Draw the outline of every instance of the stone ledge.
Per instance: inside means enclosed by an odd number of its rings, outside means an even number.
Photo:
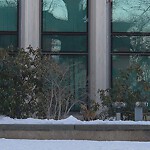
[[[53,139],[54,140],[87,140],[108,141],[150,141],[150,126],[148,125],[57,125],[52,125],[26,124],[1,124],[0,127],[0,138],[17,139],[36,139],[45,140],[45,139],[49,140]]]
[[[58,131],[63,130],[74,130],[74,125],[48,125],[32,124],[1,124],[0,127],[0,131],[22,131],[20,130],[27,131],[49,131],[54,130]]]
[[[75,130],[90,131],[136,131],[134,130],[138,131],[142,131],[140,130],[145,131],[150,131],[150,126],[148,125],[75,125]]]
[[[4,130],[11,131],[9,130],[16,131],[14,130],[19,131],[19,130],[28,131],[46,131],[57,130],[55,131],[64,130],[70,130],[87,131],[150,131],[150,125],[107,125],[109,124],[105,125],[63,125],[55,124],[51,125],[45,124],[46,125],[38,124],[0,124],[0,131],[6,131]]]

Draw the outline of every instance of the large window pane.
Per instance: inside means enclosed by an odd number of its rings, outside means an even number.
[[[117,75],[118,76],[119,71],[122,70],[123,70],[130,66],[131,64],[136,63],[140,64],[140,65],[142,68],[144,72],[144,75],[143,73],[145,80],[146,80],[150,82],[150,66],[149,68],[150,64],[150,56],[140,56],[128,55],[124,56],[120,55],[113,55],[112,58],[112,65],[113,65],[112,69],[113,67],[112,72],[113,77],[114,79]]]
[[[7,48],[12,47],[17,48],[17,36],[15,35],[0,35],[0,48]]]
[[[87,0],[43,0],[43,31],[48,31],[65,32],[86,32],[87,20]]]
[[[67,72],[65,73],[68,77],[67,76],[68,81],[66,81],[72,92],[74,96],[74,99],[79,100],[85,100],[87,98],[86,95],[86,91],[87,75],[87,57],[85,56],[77,56],[61,55],[52,55],[52,58],[62,66],[62,69],[67,67]]]
[[[126,97],[128,97],[127,104],[128,102],[128,106],[126,107],[131,107],[132,109],[136,106],[134,105],[136,101],[148,101],[149,105],[150,103],[150,98],[149,100],[150,94],[150,56],[143,56],[125,55],[113,55],[112,58],[112,63],[113,67],[112,72],[112,86],[116,87],[117,89],[118,84],[122,86],[121,88],[123,89],[127,89],[127,94],[125,90],[124,95]],[[134,96],[130,93],[128,93],[128,90],[134,92]],[[150,106],[148,109],[150,110]],[[137,98],[138,96],[138,100]]]
[[[64,35],[66,36],[50,35],[44,35],[43,38],[43,49],[44,51],[61,52],[61,51],[64,52],[64,51],[73,52],[83,51],[83,52],[87,51],[87,37],[85,36],[68,36]]]
[[[150,32],[150,1],[148,0],[113,0],[112,11],[112,16],[113,28],[113,32]]]
[[[0,0],[0,31],[16,31],[17,29],[17,0]]]
[[[112,47],[113,52],[150,52],[150,36],[114,36],[112,39],[112,43],[113,49]]]

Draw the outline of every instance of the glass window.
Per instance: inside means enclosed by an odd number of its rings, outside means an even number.
[[[72,90],[73,95],[76,100],[85,100],[87,95],[86,91],[87,83],[87,57],[85,56],[81,56],[73,55],[75,56],[65,55],[52,55],[52,57],[56,62],[60,64],[62,68],[64,67],[66,71],[66,72],[63,73],[67,76],[67,80],[65,81],[68,87],[70,87],[71,92]]]
[[[112,41],[112,47],[113,45],[112,50],[115,52],[150,52],[150,36],[113,36]]]
[[[69,69],[67,75],[69,75],[69,77],[66,82],[70,88],[70,89],[73,94],[73,100],[86,100],[87,96],[85,97],[87,89],[87,84],[86,86],[87,80],[87,62],[88,48],[87,43],[88,39],[87,20],[87,0],[43,0],[42,15],[42,45],[43,53],[52,53],[52,58],[57,62],[63,67],[67,67]]]
[[[17,36],[15,35],[0,35],[0,48],[6,48],[10,47],[17,48]]]
[[[17,0],[0,0],[0,31],[17,31]]]
[[[87,0],[43,0],[43,31],[47,31],[64,32],[86,32],[87,30]]]
[[[113,71],[112,69],[113,78],[114,78],[119,74],[117,73],[121,70],[123,70],[130,66],[131,64],[136,63],[140,64],[140,65],[142,68],[144,72],[144,74],[143,74],[146,81],[150,81],[150,56],[142,56],[126,55],[127,56],[119,55],[113,55],[112,58],[112,65]]]
[[[143,86],[145,82],[146,81],[150,82],[150,1],[148,0],[113,0],[112,9],[112,47],[111,51],[112,63],[112,86],[114,85],[116,80],[120,82],[120,81],[127,82],[131,89],[133,90],[137,90],[141,92],[142,92],[142,89],[145,90],[146,98],[149,93],[149,88]],[[124,73],[120,75],[120,70],[124,71],[127,68],[132,65],[133,68],[133,66],[132,64],[136,65],[136,66],[138,70],[134,71],[135,68],[132,69],[132,71],[125,76],[124,80],[122,79],[119,81],[119,77],[123,77]],[[140,80],[137,75],[141,75]],[[142,71],[142,75],[140,74]]]
[[[87,37],[85,36],[72,36],[62,35],[64,36],[60,35],[43,35],[43,49],[44,51],[59,52],[65,52],[63,51],[68,52],[70,51],[75,52],[83,52],[87,51]]]
[[[139,92],[139,101],[149,101],[150,104],[149,95],[150,97],[150,89],[149,91],[150,85],[150,56],[138,55],[140,56],[130,55],[113,55],[112,58],[112,76],[113,85],[115,86],[117,82],[122,84],[123,87],[124,83],[130,87],[127,88],[137,93],[138,94]],[[124,72],[128,67],[128,72]],[[132,64],[132,68],[131,70],[131,66]],[[130,70],[129,68],[130,65]],[[134,101],[133,98],[132,100]],[[133,67],[134,66],[136,67]],[[123,78],[120,78],[121,77]],[[137,99],[136,100],[137,102]],[[131,105],[132,107],[132,104]],[[149,108],[150,110],[150,107]]]
[[[113,0],[112,11],[112,20],[113,24],[112,24],[114,33],[115,32],[150,32],[150,0]]]

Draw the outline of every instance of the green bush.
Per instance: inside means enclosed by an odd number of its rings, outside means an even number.
[[[70,81],[69,81],[73,75],[69,72],[71,72],[72,66],[67,66],[63,64],[60,64],[55,61],[54,60],[51,55],[43,55],[39,49],[35,50],[31,47],[27,48],[29,49],[23,50],[25,49],[20,49],[16,52],[9,51],[5,49],[0,51],[0,93],[0,114],[9,116],[15,118],[25,118],[29,117],[48,118],[60,119],[63,116],[67,115],[71,109],[75,104],[79,102],[79,100],[75,100],[74,95],[74,91],[73,86]]]
[[[114,116],[116,111],[117,110],[113,107],[113,103],[116,102],[122,102],[126,104],[126,107],[121,110],[127,115],[127,116],[130,120],[130,116],[129,115],[133,114],[136,102],[147,102],[149,101],[150,93],[150,82],[146,80],[145,81],[144,72],[142,68],[138,63],[134,63],[125,70],[120,70],[120,71],[117,77],[113,80],[113,84],[112,88],[104,90],[102,89],[98,91],[100,95],[100,99],[102,100],[102,104],[108,108],[108,112],[109,116]]]
[[[34,111],[33,107],[36,105],[32,104],[36,102],[32,99],[34,99],[34,95],[36,88],[37,83],[35,67],[35,61],[32,59],[33,49],[30,47],[27,52],[22,49],[19,50],[17,54],[13,52],[8,54],[8,51],[4,49],[2,51],[1,49],[0,62],[0,92],[1,90],[0,99],[1,99],[0,104],[0,113],[4,115],[7,115],[11,117],[23,118],[29,116],[29,114],[33,112]]]

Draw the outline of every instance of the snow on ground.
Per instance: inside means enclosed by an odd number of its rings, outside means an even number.
[[[9,117],[0,116],[0,124],[122,124],[133,125],[131,124],[136,125],[150,125],[150,121],[107,121],[109,120],[104,121],[100,120],[88,121],[83,121],[79,120],[72,116],[69,117],[65,119],[60,120],[56,120],[50,119],[51,120],[43,119],[44,120],[40,119],[35,119],[31,118],[25,119],[13,119]]]
[[[150,142],[128,142],[124,141],[124,142],[117,141],[113,142],[95,141],[85,141],[79,140],[81,141],[69,140],[30,140],[24,140],[0,139],[0,150],[150,150]]]

